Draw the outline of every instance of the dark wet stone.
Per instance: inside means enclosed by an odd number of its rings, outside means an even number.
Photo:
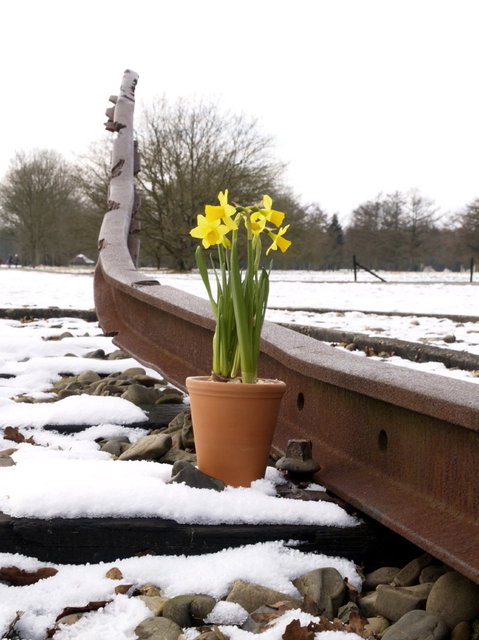
[[[172,476],[168,483],[183,483],[190,487],[204,489],[209,489],[217,491],[222,491],[226,487],[222,481],[203,473],[190,463],[183,460],[179,460],[174,463],[172,470]]]
[[[82,356],[86,358],[99,359],[105,359],[105,351],[102,349],[98,349],[90,352],[89,351],[86,355]]]

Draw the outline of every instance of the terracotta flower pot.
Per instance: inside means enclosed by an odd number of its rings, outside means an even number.
[[[252,481],[262,478],[265,472],[282,397],[286,389],[286,383],[279,381],[267,381],[254,384],[226,383],[213,381],[206,377],[187,377],[186,384],[190,399],[195,444],[199,469],[231,486],[249,486]]]

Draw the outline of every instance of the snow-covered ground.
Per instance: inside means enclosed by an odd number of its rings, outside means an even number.
[[[55,618],[67,607],[80,607],[92,602],[108,601],[105,606],[84,615],[79,622],[71,626],[61,624],[54,640],[133,640],[138,637],[134,632],[135,626],[153,614],[141,600],[115,593],[115,587],[126,584],[139,585],[152,584],[160,588],[165,597],[194,593],[210,595],[218,600],[227,594],[233,582],[238,579],[262,585],[293,597],[300,597],[291,581],[310,570],[333,566],[354,586],[359,587],[361,581],[353,563],[348,560],[310,553],[304,553],[276,542],[267,542],[195,557],[175,556],[147,556],[124,559],[113,562],[83,565],[58,565],[43,562],[17,554],[0,554],[0,567],[15,566],[26,571],[35,571],[43,567],[52,567],[59,572],[30,586],[8,587],[0,583],[0,632],[4,633],[17,611],[25,612],[17,626],[21,638],[32,640],[44,640],[45,630],[54,626]],[[244,620],[247,614],[241,606],[225,603],[227,607],[218,607],[210,614],[212,621],[218,623],[220,631],[233,640],[255,640],[258,636],[231,626],[235,621]],[[280,640],[286,626],[295,618],[305,625],[315,618],[294,608],[277,620],[271,629],[262,634],[263,640]],[[342,632],[324,632],[315,635],[316,640],[359,640],[359,636]],[[120,570],[123,579],[112,579],[105,576],[112,567]],[[192,638],[196,635],[191,628],[185,637]]]
[[[319,309],[350,310],[474,316],[479,317],[479,275],[475,275],[477,282],[469,283],[469,273],[381,273],[388,283],[381,282],[362,271],[355,284],[351,270],[334,272],[296,271],[272,271],[269,308]],[[56,306],[62,308],[93,309],[92,270],[87,268],[64,270],[58,272],[42,269],[10,269],[3,267],[0,271],[0,307],[41,307]],[[161,284],[173,286],[201,297],[207,297],[198,273],[181,273],[147,270],[146,275],[158,279]]]
[[[276,497],[275,485],[285,481],[276,469],[268,469],[266,477],[253,483],[251,488],[227,488],[222,492],[189,488],[182,484],[168,484],[172,466],[150,461],[121,461],[100,450],[96,439],[126,436],[133,442],[148,432],[128,425],[145,421],[146,415],[141,409],[122,398],[85,395],[68,397],[52,402],[29,403],[14,401],[24,394],[42,401],[55,399],[50,387],[66,372],[77,374],[87,370],[108,374],[139,365],[134,359],[105,360],[86,357],[89,352],[100,349],[108,353],[115,349],[110,338],[102,336],[96,324],[73,318],[56,318],[29,322],[0,319],[0,452],[11,455],[15,465],[0,468],[0,511],[15,517],[51,518],[160,516],[182,523],[221,524],[263,523],[318,524],[329,526],[355,526],[359,521],[331,502],[301,501]],[[81,607],[90,602],[110,601],[99,610],[88,613],[72,627],[62,625],[54,638],[86,640],[129,640],[135,638],[134,628],[152,613],[141,601],[114,591],[118,584],[140,585],[154,583],[166,597],[188,593],[207,593],[218,599],[225,596],[234,580],[241,579],[271,587],[293,596],[299,596],[291,581],[308,570],[332,565],[358,589],[361,581],[353,563],[344,559],[304,553],[280,543],[265,543],[192,558],[151,556],[118,560],[113,563],[73,566],[46,563],[18,554],[0,553],[0,568],[13,567],[30,572],[41,567],[53,567],[59,572],[30,586],[11,586],[0,581],[0,632],[3,638],[17,611],[25,612],[15,627],[23,639],[44,640],[47,628],[52,628],[58,615],[67,607]],[[249,634],[232,627],[232,617],[245,614],[235,609],[219,607],[214,620],[228,637],[247,640]],[[298,619],[306,624],[313,618],[297,610],[286,613],[268,633],[269,640],[279,640],[290,620]],[[43,426],[86,424],[93,425],[78,434],[62,435]],[[3,430],[7,427],[18,428],[28,442],[13,442]],[[123,580],[110,580],[104,574],[114,566],[122,572]],[[318,491],[321,487],[312,484],[311,489]],[[59,339],[66,331],[71,335]]]
[[[97,324],[74,318],[56,318],[25,323],[15,320],[0,319],[0,429],[10,426],[21,428],[28,439],[31,435],[36,443],[21,442],[12,456],[16,464],[3,469],[0,487],[0,511],[18,517],[159,516],[185,523],[295,523],[352,526],[356,522],[334,504],[310,502],[304,505],[292,499],[287,509],[279,509],[279,502],[270,496],[275,494],[274,484],[281,481],[281,474],[271,470],[271,478],[260,482],[251,489],[229,489],[223,493],[188,490],[181,485],[165,485],[171,474],[171,466],[157,463],[112,461],[109,453],[101,452],[95,440],[100,437],[127,435],[133,442],[146,433],[141,429],[132,429],[127,425],[145,422],[147,417],[141,409],[123,398],[86,395],[75,395],[51,402],[30,403],[14,401],[24,395],[41,400],[56,399],[51,389],[65,371],[74,375],[93,370],[100,375],[118,372],[140,365],[134,359],[106,360],[86,357],[89,352],[102,348],[106,355],[115,349],[110,337],[101,336]],[[78,425],[91,424],[92,428],[75,435],[62,435],[42,429],[47,425]],[[0,450],[9,449],[13,444],[0,436]],[[29,478],[34,474],[43,480],[32,486]],[[146,373],[158,378],[155,371],[146,368]],[[67,330],[70,336],[58,340]]]
[[[144,419],[143,411],[122,398],[74,396],[52,403],[28,404],[12,400],[23,393],[43,401],[52,397],[51,386],[65,370],[76,374],[88,369],[106,374],[137,365],[135,359],[114,361],[86,358],[87,353],[101,347],[107,353],[114,349],[110,339],[102,336],[96,324],[70,318],[24,322],[0,319],[0,434],[6,426],[17,427],[35,442],[14,443],[0,436],[0,450],[10,450],[16,465],[0,468],[0,510],[15,516],[52,517],[162,515],[183,522],[301,522],[351,526],[357,522],[334,504],[275,499],[274,484],[282,480],[274,469],[248,489],[227,489],[223,494],[166,484],[172,468],[150,461],[116,461],[100,449],[95,439],[126,434],[132,442],[146,432],[129,426]],[[141,601],[115,592],[116,585],[155,583],[166,596],[200,591],[221,599],[235,578],[257,583],[296,596],[291,580],[316,567],[333,566],[354,585],[360,587],[360,579],[353,564],[347,560],[304,553],[280,543],[265,543],[198,557],[143,557],[89,565],[54,565],[16,554],[0,553],[0,568],[13,566],[30,571],[46,566],[56,567],[58,573],[29,586],[15,587],[0,582],[0,633],[4,634],[19,609],[25,612],[17,624],[21,637],[41,640],[65,606],[83,606],[92,601],[112,600],[103,607],[87,614],[74,626],[64,626],[53,636],[59,640],[134,640],[134,628],[151,613]],[[446,345],[478,352],[479,325],[475,321],[463,322],[413,315],[418,312],[479,316],[477,285],[468,283],[468,274],[406,274],[385,274],[388,284],[373,281],[354,283],[350,272],[332,274],[273,272],[269,319],[280,322],[294,322],[415,340],[427,339],[438,345],[446,335],[456,335],[456,343]],[[0,273],[0,307],[55,307],[75,309],[93,309],[92,270],[51,271],[1,268]],[[149,272],[162,282],[204,297],[199,276]],[[266,640],[280,640],[286,625],[294,618],[306,625],[312,617],[297,610],[285,614],[262,638]],[[230,626],[232,611],[218,612],[219,629],[233,640],[250,640],[251,635]],[[76,424],[79,420],[93,425],[80,434],[62,435],[42,428],[47,424]],[[342,313],[286,312],[283,307],[302,309],[341,309]],[[410,313],[405,317],[364,314],[371,310]],[[114,566],[121,570],[123,580],[111,580],[104,575]],[[340,640],[339,632],[315,634],[316,640]],[[443,370],[443,374],[474,377],[469,374]],[[62,340],[51,340],[66,331],[73,335]],[[440,372],[430,363],[430,370]]]
[[[273,271],[271,277],[271,289],[267,319],[274,322],[317,326],[426,343],[445,348],[479,354],[479,275],[475,276],[477,282],[469,283],[469,273],[433,272],[407,273],[380,273],[387,283],[382,283],[366,272],[360,272],[357,282],[353,282],[353,272],[345,270],[334,272],[297,271]],[[4,267],[0,272],[0,307],[43,307],[54,306],[67,309],[93,309],[92,268],[65,269],[61,272],[37,269],[9,269]],[[194,272],[187,274],[148,270],[147,275],[158,280],[161,284],[172,286],[201,297],[206,298],[204,287],[198,274]],[[387,362],[395,365],[411,367],[472,382],[479,382],[474,373],[448,369],[439,363],[414,363],[392,356]],[[438,317],[442,315],[471,317],[462,321]],[[338,312],[319,312],[325,309],[341,310]],[[389,315],[376,315],[374,311],[393,314]],[[360,352],[353,352],[357,356],[365,355]]]

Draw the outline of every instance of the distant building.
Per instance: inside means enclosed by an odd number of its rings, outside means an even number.
[[[78,254],[73,258],[69,260],[69,264],[72,265],[77,265],[90,266],[95,264],[94,260],[92,260],[87,257],[83,254]]]

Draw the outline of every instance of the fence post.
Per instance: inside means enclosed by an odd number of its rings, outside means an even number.
[[[354,279],[356,283],[357,279],[357,268],[362,269],[366,271],[375,277],[383,282],[387,282],[385,279],[375,273],[374,272],[358,262],[355,255],[353,257]]]
[[[474,259],[475,258],[471,257],[470,262],[470,280],[471,284],[473,282],[474,264]]]

